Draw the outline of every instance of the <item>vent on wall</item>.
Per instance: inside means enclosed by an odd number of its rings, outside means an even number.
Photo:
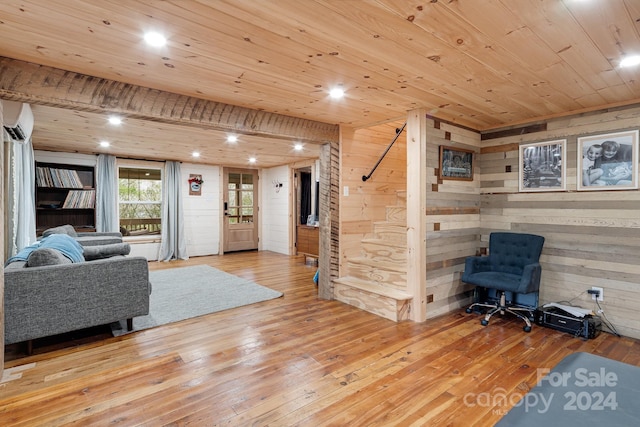
[[[3,107],[3,122],[4,128],[14,140],[25,143],[30,139],[33,128],[34,120],[32,110],[28,104],[10,101],[2,101]]]

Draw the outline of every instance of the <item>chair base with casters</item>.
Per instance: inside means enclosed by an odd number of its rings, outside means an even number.
[[[472,303],[466,310],[467,313],[472,313],[474,308],[481,307],[489,309],[485,316],[480,322],[483,326],[487,326],[491,317],[498,312],[502,316],[507,312],[523,320],[527,324],[522,328],[526,332],[531,332],[532,326],[530,319],[533,316],[532,311],[534,310],[524,307],[519,307],[507,305],[506,300],[506,291],[500,291],[500,298],[499,302],[494,304],[484,303]],[[521,312],[527,313],[528,316],[521,314]]]

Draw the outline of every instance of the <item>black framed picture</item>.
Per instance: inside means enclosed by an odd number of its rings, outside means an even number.
[[[440,146],[440,165],[438,177],[441,179],[446,179],[472,181],[473,179],[473,168],[474,152],[470,150],[445,146]]]
[[[564,163],[566,155],[566,139],[558,140],[521,145],[519,153],[519,192],[566,191],[566,168]]]

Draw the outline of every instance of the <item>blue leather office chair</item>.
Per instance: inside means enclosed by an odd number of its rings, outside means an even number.
[[[466,313],[471,313],[475,307],[484,307],[490,309],[481,321],[482,325],[486,326],[492,316],[496,313],[504,314],[508,312],[524,320],[526,324],[523,328],[525,332],[531,331],[531,323],[529,318],[533,316],[534,307],[519,306],[512,302],[520,296],[526,294],[535,294],[536,306],[541,276],[541,267],[539,261],[545,238],[541,236],[523,233],[501,232],[490,233],[489,250],[489,256],[473,256],[466,259],[462,281],[476,286],[476,295],[480,295],[478,287],[489,289],[495,289],[499,296],[499,301],[494,304],[490,303],[476,302],[466,309]]]

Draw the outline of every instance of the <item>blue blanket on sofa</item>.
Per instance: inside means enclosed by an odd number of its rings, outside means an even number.
[[[24,248],[17,254],[7,260],[5,266],[15,261],[27,261],[30,254],[37,249],[44,248],[49,248],[58,250],[66,257],[75,263],[84,261],[83,248],[75,239],[65,234],[52,234],[35,243]]]

